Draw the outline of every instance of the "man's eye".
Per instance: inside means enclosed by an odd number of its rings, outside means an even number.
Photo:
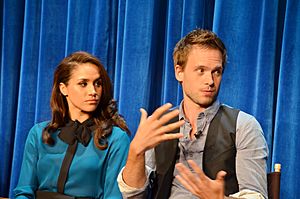
[[[86,82],[82,82],[78,84],[82,87],[86,87],[87,85],[87,83]]]
[[[218,76],[222,75],[222,71],[220,70],[217,70],[213,71],[213,74],[217,76]]]
[[[204,71],[204,69],[200,68],[198,69],[197,70],[198,73],[203,73]]]

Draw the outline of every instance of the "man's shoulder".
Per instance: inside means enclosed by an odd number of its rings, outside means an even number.
[[[241,114],[245,116],[245,117],[254,118],[255,118],[253,115],[244,110],[231,106],[227,104],[221,104],[220,107],[221,107],[228,110],[235,110],[239,111],[239,114]]]
[[[220,104],[220,108],[227,110],[229,110],[234,111],[232,110],[238,111],[242,111],[240,109],[233,107],[227,104]]]
[[[223,118],[222,120],[234,122],[235,124],[235,122],[239,116],[239,115],[241,111],[239,109],[231,107],[231,106],[225,104],[221,104],[217,113],[215,116],[215,117],[219,117]]]
[[[221,104],[220,108],[221,107],[224,109],[222,110],[229,111],[236,111],[238,112],[237,119],[239,122],[237,123],[249,123],[249,122],[256,125],[258,124],[259,126],[259,124],[256,118],[251,114],[243,110],[230,106],[226,104]]]

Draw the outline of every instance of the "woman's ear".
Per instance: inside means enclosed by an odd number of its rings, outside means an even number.
[[[60,83],[59,86],[60,91],[62,94],[63,95],[67,97],[68,95],[68,91],[66,85],[64,83]]]
[[[183,71],[184,73],[183,69],[184,70],[182,66],[178,65],[176,65],[175,68],[175,76],[178,82],[182,82],[183,78]]]

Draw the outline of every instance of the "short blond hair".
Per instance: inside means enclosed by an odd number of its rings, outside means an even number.
[[[188,55],[191,50],[193,46],[197,46],[205,48],[214,49],[216,49],[220,51],[222,55],[222,65],[224,69],[224,67],[227,61],[227,53],[226,48],[224,44],[220,38],[213,32],[209,30],[199,29],[197,29],[190,32],[177,43],[174,49],[173,54],[174,68],[177,64],[184,68],[187,62]]]

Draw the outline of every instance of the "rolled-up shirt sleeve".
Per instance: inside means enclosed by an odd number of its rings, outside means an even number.
[[[237,152],[236,161],[236,166],[237,178],[240,192],[244,190],[250,190],[261,194],[265,198],[267,198],[267,175],[266,177],[267,166],[266,162],[268,155],[268,149],[267,144],[264,137],[262,129],[260,125],[254,117],[245,113],[240,111],[237,122],[236,143]]]
[[[121,170],[118,176],[117,181],[119,186],[120,192],[121,192],[124,199],[130,198],[139,199],[146,198],[146,190],[149,184],[149,177],[152,171],[153,172],[154,172],[156,168],[155,163],[155,156],[154,149],[149,149],[145,154],[145,163],[146,161],[145,169],[146,181],[143,187],[139,188],[132,187],[126,184],[123,179],[123,172],[124,168]]]
[[[266,173],[267,169],[266,160],[268,156],[268,149],[261,126],[254,117],[241,111],[240,112],[237,119],[236,140],[236,147],[237,151],[236,162],[236,171],[239,187],[239,192],[223,198],[246,199],[258,199],[267,198],[267,180]],[[136,188],[128,186],[123,180],[122,176],[123,168],[118,176],[118,182],[120,190],[124,198],[133,198],[137,199],[142,198],[146,198],[146,191],[149,184],[149,177],[151,173],[156,170],[155,161],[155,154],[153,149],[146,152],[145,157],[146,165],[145,169],[147,180],[142,188]]]

